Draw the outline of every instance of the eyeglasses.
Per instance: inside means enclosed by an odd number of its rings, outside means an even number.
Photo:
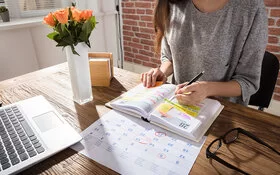
[[[224,135],[216,139],[210,143],[206,150],[206,157],[209,158],[213,159],[222,164],[241,173],[245,174],[249,174],[244,171],[236,167],[220,158],[216,155],[217,150],[222,146],[222,140],[225,144],[229,144],[234,142],[237,140],[240,133],[247,136],[252,139],[261,144],[269,148],[273,151],[280,155],[280,152],[279,152],[269,145],[251,133],[241,128],[234,128],[225,133]],[[215,144],[216,146],[216,147],[214,146]]]

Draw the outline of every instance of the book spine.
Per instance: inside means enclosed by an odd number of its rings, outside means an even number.
[[[150,123],[150,122],[147,118],[141,117],[142,120],[146,122]]]

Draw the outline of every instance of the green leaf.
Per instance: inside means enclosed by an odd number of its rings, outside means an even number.
[[[59,35],[57,32],[53,32],[51,33],[50,33],[46,36],[49,38],[53,40],[54,40],[55,37]]]
[[[74,46],[72,44],[71,47],[72,53],[80,56],[75,50]]]

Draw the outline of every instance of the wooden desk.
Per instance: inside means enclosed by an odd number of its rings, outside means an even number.
[[[43,95],[61,113],[67,113],[71,115],[65,118],[78,132],[84,130],[104,114],[110,110],[103,105],[141,82],[138,74],[115,68],[115,77],[112,81],[110,87],[93,87],[93,91],[94,101],[81,106],[72,101],[72,94],[67,65],[64,63],[59,65],[0,82],[0,99],[4,105],[28,98],[38,95]],[[205,154],[207,146],[217,137],[223,134],[228,130],[235,127],[240,127],[251,132],[271,145],[278,150],[280,150],[280,117],[252,109],[228,102],[222,101],[225,107],[219,116],[208,131],[208,137],[190,173],[191,174],[236,174],[236,172],[217,163],[213,159],[212,163],[206,158]],[[218,156],[227,155],[235,155],[235,161],[241,169],[251,174],[280,174],[280,157],[265,147],[243,136],[238,143],[231,144],[230,146],[223,145]],[[74,151],[69,148],[22,172],[22,174],[119,174]]]

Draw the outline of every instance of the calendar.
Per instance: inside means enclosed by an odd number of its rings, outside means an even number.
[[[179,136],[173,133],[146,122],[140,119],[111,110],[111,111],[103,116],[80,134],[83,138],[81,142],[74,145],[71,148],[101,164],[121,174],[146,174],[175,175],[188,174],[192,167],[206,139],[205,135],[200,142],[194,142]]]

